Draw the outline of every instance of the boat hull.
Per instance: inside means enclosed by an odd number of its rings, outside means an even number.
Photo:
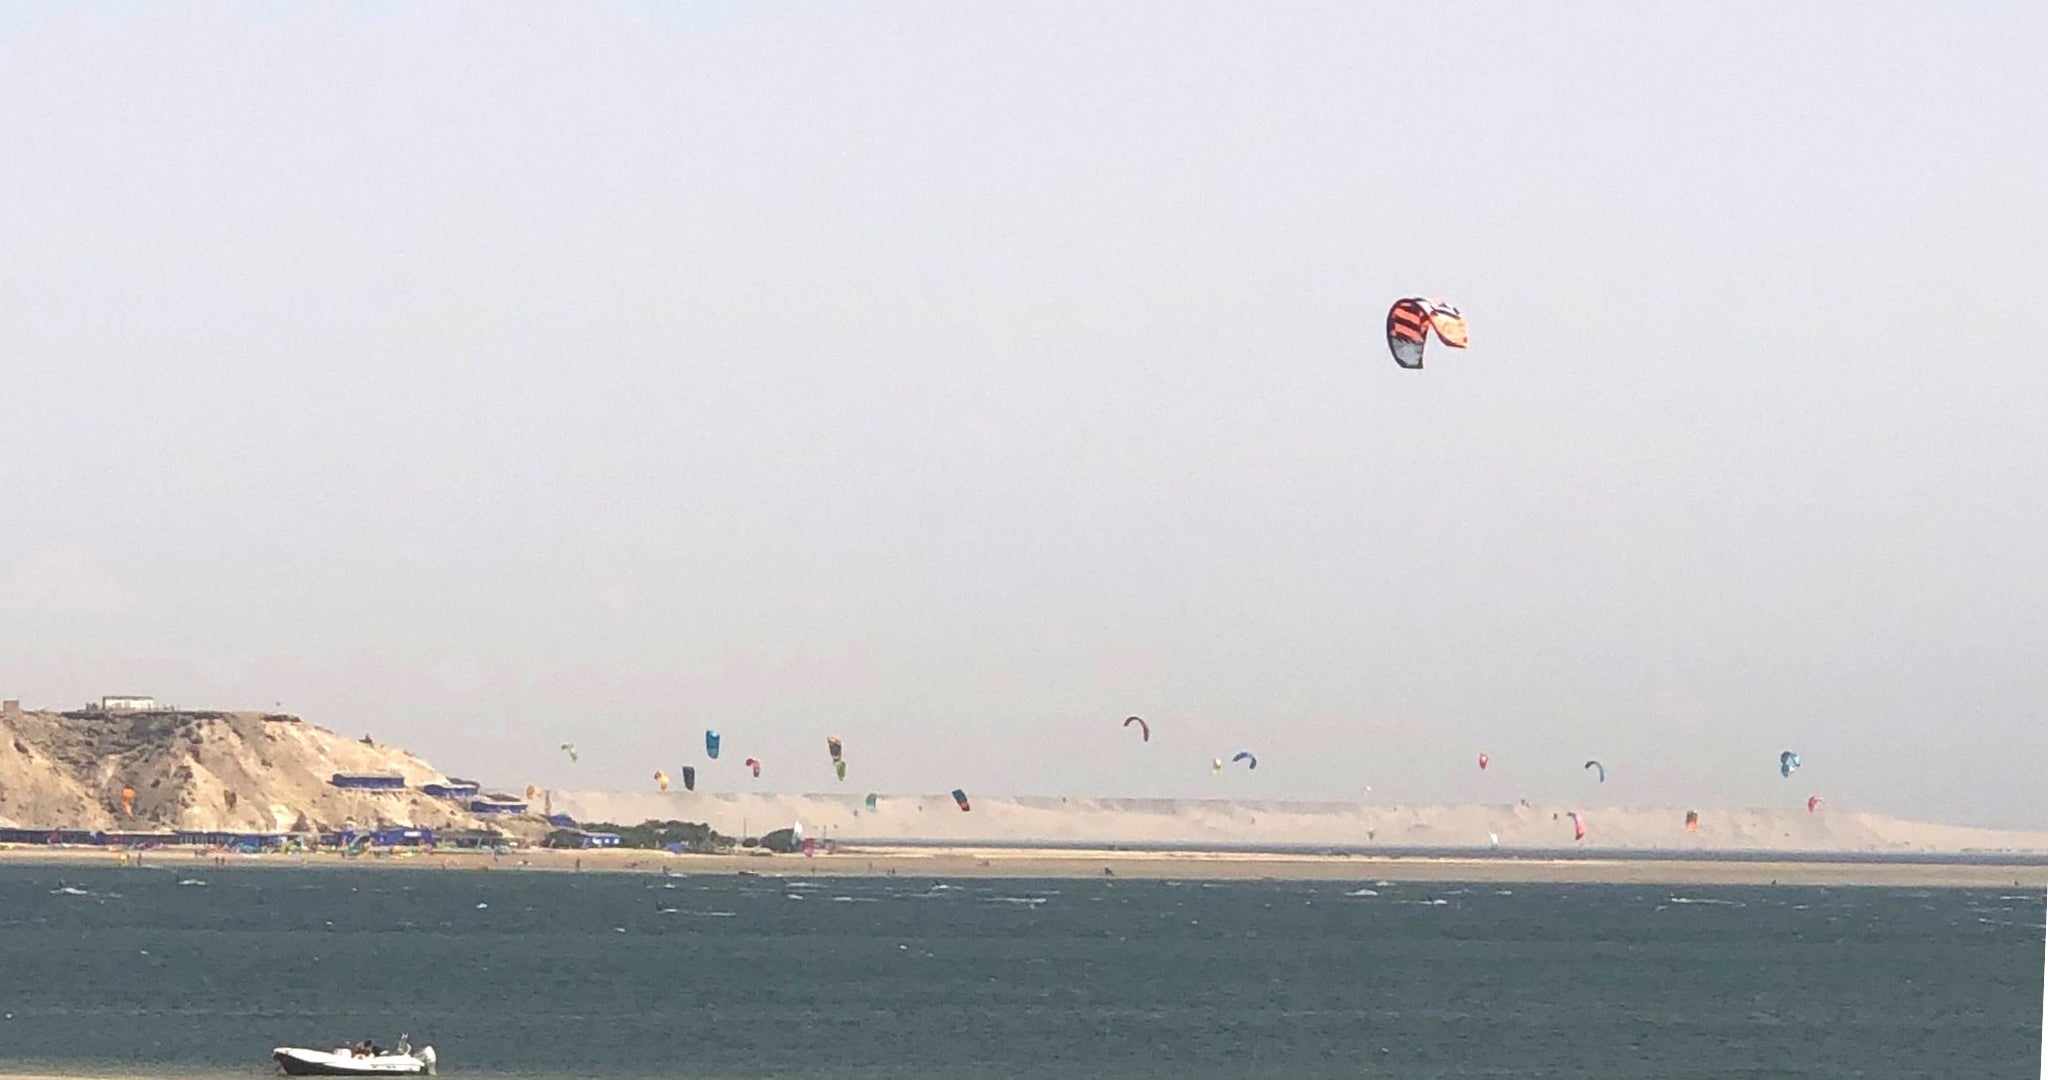
[[[292,1048],[276,1048],[272,1056],[285,1074],[296,1076],[334,1076],[381,1077],[431,1075],[434,1071],[434,1054],[430,1046],[414,1054],[385,1054],[369,1057],[358,1057],[345,1052],[331,1052]]]

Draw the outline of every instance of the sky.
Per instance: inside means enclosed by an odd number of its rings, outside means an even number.
[[[703,728],[725,735],[711,788],[1739,806],[1827,805],[2003,827],[2048,823],[2048,371],[2047,15],[2039,5],[1587,5],[1033,4],[8,4],[0,12],[0,692],[35,708],[136,691],[187,706],[281,708],[498,784],[629,788],[702,759]],[[1387,304],[1407,294],[1445,297],[1469,317],[1472,345],[1399,370],[1383,343]],[[846,741],[850,780],[831,779],[825,736]],[[1243,747],[1261,768],[1209,771]]]

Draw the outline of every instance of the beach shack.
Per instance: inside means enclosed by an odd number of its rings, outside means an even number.
[[[120,831],[97,834],[107,846],[136,849],[148,849],[181,844],[185,843],[181,833],[172,831]]]
[[[479,782],[451,777],[442,782],[429,783],[422,786],[421,791],[428,796],[455,799],[471,799],[479,795],[481,791]]]
[[[436,835],[436,847],[457,850],[491,850],[506,846],[508,842],[506,835],[495,830],[475,829],[440,830]]]
[[[567,828],[554,830],[543,842],[544,847],[558,849],[587,849],[617,848],[622,846],[622,837],[617,833],[594,832]]]
[[[338,788],[353,790],[381,791],[404,790],[407,786],[404,776],[394,773],[358,773],[336,772],[330,779],[331,785]]]
[[[180,830],[174,834],[176,844],[182,846],[214,848],[250,853],[283,849],[286,845],[287,835],[283,833],[260,833],[223,830]]]
[[[0,843],[46,845],[84,845],[102,843],[104,834],[82,829],[15,828],[0,828]]]

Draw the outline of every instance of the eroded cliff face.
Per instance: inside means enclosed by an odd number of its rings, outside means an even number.
[[[281,832],[383,824],[440,827],[503,827],[519,824],[497,816],[483,823],[457,802],[423,795],[418,786],[446,778],[440,770],[405,750],[350,739],[286,714],[211,711],[71,712],[20,710],[0,710],[0,825],[31,828],[180,829]],[[336,788],[329,781],[336,772],[399,774],[409,789],[383,794]],[[124,807],[123,789],[134,791],[132,807]]]

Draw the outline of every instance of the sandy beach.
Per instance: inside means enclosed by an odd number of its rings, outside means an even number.
[[[942,878],[1116,878],[1213,881],[1254,880],[1721,885],[1813,885],[2048,889],[2048,866],[1981,865],[1963,862],[1816,861],[1790,857],[1751,861],[1636,857],[1612,858],[1505,853],[1464,856],[1349,855],[951,847],[912,848],[880,846],[848,848],[816,856],[751,854],[670,856],[644,851],[564,851],[536,849],[496,857],[487,853],[419,852],[345,859],[332,853],[248,856],[152,851],[128,861],[119,853],[87,848],[23,847],[0,849],[0,863],[230,872],[280,868],[355,870],[413,869],[471,873],[598,872],[729,875],[744,873],[789,877],[898,876]]]

